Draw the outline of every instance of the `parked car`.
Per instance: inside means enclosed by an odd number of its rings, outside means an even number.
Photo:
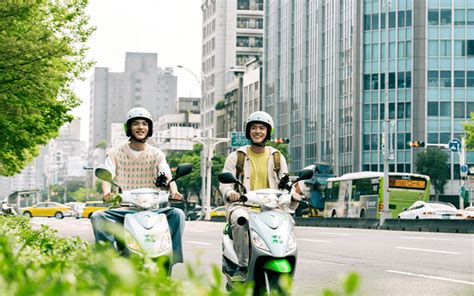
[[[83,210],[85,206],[85,203],[79,202],[69,202],[64,205],[71,207],[74,213],[74,217],[77,219],[81,218]]]
[[[225,217],[225,206],[220,206],[215,208],[210,211],[210,217],[221,217],[219,216]]]
[[[112,204],[106,204],[102,201],[87,201],[81,215],[84,218],[90,218],[93,212],[100,210],[104,210],[108,209],[111,205]]]
[[[429,201],[430,202],[420,201],[416,201],[413,205],[406,209],[398,215],[398,219],[456,219],[458,211],[456,207],[450,203]]]
[[[458,217],[461,219],[474,219],[474,206],[469,206],[471,207],[468,207],[463,210],[458,210]]]
[[[198,205],[194,207],[195,208],[187,212],[186,216],[186,220],[201,220],[202,218],[202,207]]]
[[[66,216],[73,216],[73,210],[69,207],[59,203],[55,202],[42,202],[33,206],[21,208],[21,211],[24,216],[33,217],[55,217],[60,220]]]

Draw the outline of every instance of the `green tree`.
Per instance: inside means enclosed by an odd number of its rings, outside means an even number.
[[[202,145],[196,144],[191,151],[186,151],[172,152],[167,155],[167,161],[171,168],[176,168],[180,164],[186,163],[190,163],[193,165],[193,169],[190,174],[180,179],[177,183],[179,191],[187,198],[194,193],[200,196],[200,192],[202,180],[200,174],[200,152],[202,149]]]
[[[467,134],[466,141],[466,145],[468,149],[474,149],[474,113],[473,111],[470,115],[470,119],[469,121],[464,123],[463,125],[465,130]]]
[[[60,127],[74,118],[68,112],[79,104],[79,100],[73,92],[71,83],[93,64],[85,59],[86,43],[94,28],[88,25],[89,17],[84,13],[88,0],[53,1],[49,0],[38,1],[4,1],[0,6],[0,127],[3,139],[0,143],[0,175],[10,176],[20,172],[39,152],[39,145],[45,144],[57,135]]]
[[[434,188],[435,192],[435,200],[439,200],[439,194],[444,194],[444,188],[446,184],[449,177],[449,172],[447,163],[449,157],[447,153],[443,150],[437,147],[429,147],[423,152],[418,154],[415,164],[417,172],[421,174],[428,175]]]
[[[179,164],[190,163],[194,166],[192,172],[178,181],[178,190],[185,195],[186,199],[192,194],[196,194],[201,198],[202,179],[201,172],[201,156],[202,144],[195,144],[192,151],[182,151],[169,153],[167,156],[167,160],[171,168],[176,168]],[[216,194],[218,185],[218,181],[217,177],[222,171],[225,160],[224,156],[217,154],[212,158],[211,185],[211,193]]]

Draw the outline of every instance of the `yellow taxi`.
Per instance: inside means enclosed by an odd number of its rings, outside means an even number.
[[[225,211],[226,207],[224,206],[220,206],[213,209],[211,209],[210,213],[210,217],[220,217],[220,216],[224,217],[225,215]]]
[[[73,210],[69,207],[59,203],[55,202],[42,202],[33,206],[21,208],[21,211],[24,216],[33,217],[55,217],[60,220],[66,216],[73,216]]]
[[[104,202],[102,201],[87,201],[85,204],[81,217],[84,218],[90,218],[92,214],[96,211],[101,210],[105,210],[107,209],[112,205],[108,204],[104,204]]]

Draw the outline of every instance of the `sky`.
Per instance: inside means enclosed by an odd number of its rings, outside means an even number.
[[[86,10],[90,18],[90,24],[97,28],[89,40],[88,45],[89,49],[87,58],[96,62],[95,67],[108,67],[110,72],[124,72],[125,52],[149,52],[158,54],[158,67],[174,67],[174,73],[178,78],[178,96],[200,96],[199,84],[192,74],[175,66],[182,65],[198,76],[201,71],[201,37],[202,15],[200,7],[203,0],[91,0]],[[82,101],[82,105],[73,110],[72,114],[81,118],[81,140],[88,142],[89,110],[90,92],[89,85],[93,72],[93,68],[82,75],[86,80],[74,82],[73,88]]]

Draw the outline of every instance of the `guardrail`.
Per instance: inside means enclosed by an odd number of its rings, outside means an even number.
[[[304,218],[299,217],[294,219],[297,226],[318,227],[352,228],[390,230],[407,231],[430,232],[468,233],[474,233],[474,220],[452,220],[430,219],[420,219],[416,220],[402,219],[386,219],[382,225],[379,224],[380,220],[372,218],[363,219],[353,218],[326,218],[322,217]],[[219,222],[225,222],[225,217],[212,217],[210,221]]]

